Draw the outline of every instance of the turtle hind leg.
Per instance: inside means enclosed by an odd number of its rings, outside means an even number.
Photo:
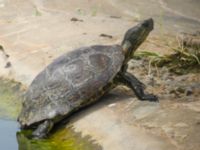
[[[125,85],[132,89],[136,95],[140,100],[144,100],[153,101],[155,102],[158,101],[158,97],[152,94],[146,94],[144,91],[144,84],[137,79],[136,77],[131,74],[127,72],[122,72],[124,73],[120,73],[120,77],[119,82],[120,82]]]
[[[49,120],[45,120],[40,124],[39,124],[37,128],[34,130],[32,134],[33,138],[38,139],[45,138],[50,131],[53,127],[54,124],[53,121]]]

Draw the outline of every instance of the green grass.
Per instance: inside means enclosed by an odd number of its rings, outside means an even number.
[[[173,48],[171,47],[170,49],[172,50],[171,54],[165,55],[161,55],[157,53],[153,52],[145,51],[136,52],[135,57],[137,59],[146,58],[148,59],[150,64],[155,67],[162,67],[166,66],[169,70],[171,72],[173,72],[177,74],[186,74],[192,72],[200,72],[200,50],[198,49],[185,48],[181,47]]]

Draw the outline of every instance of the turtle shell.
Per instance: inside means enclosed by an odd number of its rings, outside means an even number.
[[[97,100],[97,98],[103,95],[102,88],[109,84],[119,71],[123,63],[124,57],[121,46],[117,45],[107,46],[99,45],[95,45],[95,46],[79,48],[72,51],[68,53],[64,54],[56,59],[41,72],[38,74],[29,87],[25,95],[22,107],[22,110],[18,118],[18,120],[22,126],[28,126],[46,119],[51,119],[55,121],[55,122],[61,119],[73,111],[78,109],[92,102]]]

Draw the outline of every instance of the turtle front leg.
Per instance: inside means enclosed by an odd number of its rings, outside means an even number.
[[[33,131],[32,135],[35,139],[36,138],[40,139],[46,137],[47,135],[53,127],[54,124],[53,121],[49,120],[45,120],[45,121],[38,125],[38,127]]]
[[[158,97],[152,94],[145,94],[144,89],[144,84],[137,79],[136,77],[131,74],[127,72],[122,72],[124,73],[120,73],[120,77],[119,81],[123,84],[127,86],[133,90],[136,95],[140,100],[144,100],[153,101],[155,102],[158,101]]]

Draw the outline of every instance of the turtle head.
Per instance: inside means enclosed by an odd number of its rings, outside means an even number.
[[[122,46],[125,56],[126,59],[128,60],[132,58],[135,51],[147,37],[152,30],[154,25],[153,20],[152,18],[145,20],[140,23],[137,25],[129,29],[125,34],[124,38],[122,42]]]

